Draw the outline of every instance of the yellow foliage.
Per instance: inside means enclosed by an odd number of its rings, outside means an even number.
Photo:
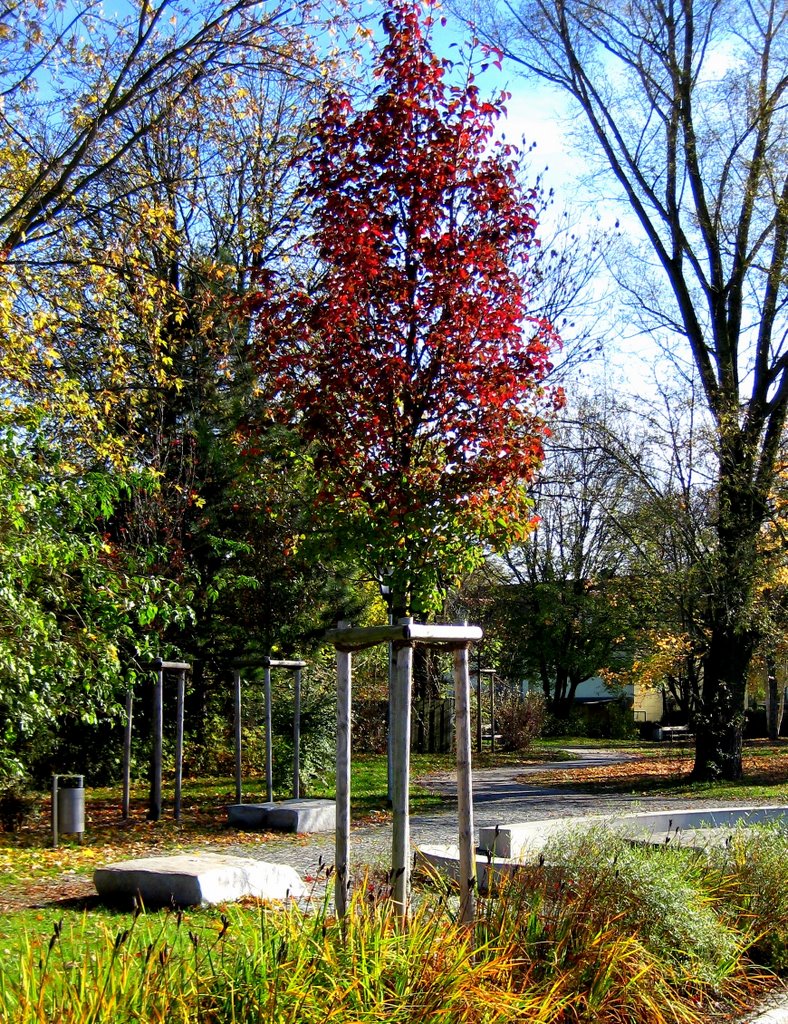
[[[648,652],[636,658],[630,668],[622,670],[603,669],[599,672],[606,684],[614,687],[638,684],[645,689],[655,689],[661,686],[667,677],[679,675],[686,661],[696,651],[692,639],[687,632],[675,632],[653,629],[646,632],[642,645]]]

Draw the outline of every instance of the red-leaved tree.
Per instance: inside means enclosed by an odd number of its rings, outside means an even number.
[[[533,193],[520,185],[520,151],[493,137],[505,98],[485,102],[468,68],[458,84],[458,68],[433,54],[428,38],[431,22],[411,0],[392,0],[383,25],[389,41],[376,57],[374,94],[359,110],[345,93],[331,94],[317,124],[307,190],[314,209],[313,244],[321,270],[314,286],[282,292],[274,274],[262,274],[252,305],[261,361],[272,399],[298,431],[315,469],[317,509],[373,573],[387,573],[397,614],[435,611],[445,586],[478,563],[485,546],[500,547],[522,540],[533,522],[526,487],[541,463],[547,414],[562,398],[543,386],[556,336],[550,324],[528,315],[526,276],[529,251],[534,244]]]

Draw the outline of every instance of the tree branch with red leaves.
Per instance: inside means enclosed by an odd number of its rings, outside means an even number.
[[[386,571],[395,595],[394,613],[426,614],[438,608],[445,588],[477,563],[486,547],[503,548],[525,537],[533,521],[526,488],[541,464],[548,414],[563,401],[561,393],[544,385],[557,335],[549,323],[528,314],[528,255],[536,244],[533,193],[521,184],[521,151],[494,136],[507,97],[483,100],[469,64],[464,70],[432,53],[429,36],[432,19],[407,0],[394,0],[382,24],[389,40],[376,57],[374,94],[362,110],[346,94],[332,93],[317,124],[306,189],[314,209],[312,244],[322,267],[318,286],[279,292],[275,275],[264,273],[252,305],[260,368],[279,415],[294,425],[316,469],[318,514],[353,546],[370,572]]]

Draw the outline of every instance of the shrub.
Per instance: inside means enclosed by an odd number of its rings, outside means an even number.
[[[569,736],[584,736],[588,728],[588,723],[586,717],[579,709],[575,708],[566,716],[557,716],[552,713],[546,713],[542,732],[542,736],[550,738]]]
[[[603,738],[616,739],[636,739],[639,735],[639,727],[634,719],[630,700],[619,699],[606,706],[608,710],[606,728]]]
[[[511,982],[515,990],[550,993],[542,1014],[535,1018],[543,1024],[563,1024],[567,1021],[629,1021],[682,1024],[707,1020],[703,1005],[724,998],[735,1004],[759,982],[746,958],[748,939],[721,910],[715,873],[694,850],[635,847],[610,828],[576,829],[553,839],[545,851],[544,861],[499,886],[497,896],[482,903],[478,929],[481,942],[515,965]]]
[[[7,833],[16,832],[22,826],[29,815],[34,805],[34,799],[28,794],[24,792],[20,786],[15,784],[0,790],[0,830]]]
[[[587,903],[588,912],[601,926],[615,920],[623,931],[638,938],[653,954],[664,960],[691,964],[696,977],[706,982],[715,982],[726,975],[741,950],[730,924],[715,912],[714,900],[706,880],[706,863],[692,850],[634,845],[612,827],[599,826],[565,835],[547,845],[546,860],[564,867],[569,886]]]
[[[734,925],[746,935],[751,945],[751,955],[760,963],[782,972],[788,969],[788,888],[785,883],[785,871],[788,860],[788,834],[783,826],[773,825],[738,827],[731,832],[724,845],[712,849],[709,853],[710,863],[717,873],[720,896],[724,901],[725,912]]]
[[[600,936],[606,936],[604,946],[616,945],[621,937],[635,940],[641,957],[665,965],[678,976],[697,979],[701,983],[714,986],[725,980],[741,957],[748,940],[739,938],[732,922],[716,912],[716,897],[706,863],[694,851],[634,846],[613,829],[602,826],[566,832],[551,840],[545,850],[544,865],[530,872],[514,898],[508,891],[492,932],[508,932],[531,949],[530,956],[541,949],[554,959],[558,953],[571,959],[580,948],[599,948]],[[634,955],[632,946],[626,955]]]
[[[633,718],[630,702],[619,699],[598,705],[579,705],[573,708],[568,715],[560,717],[552,714],[547,714],[542,732],[542,736],[551,737],[575,736],[602,739],[633,739],[639,735],[639,729]]]
[[[541,694],[530,692],[524,695],[512,694],[498,701],[495,710],[495,719],[496,731],[500,735],[502,744],[505,750],[514,751],[525,751],[541,733],[546,714],[545,701]]]

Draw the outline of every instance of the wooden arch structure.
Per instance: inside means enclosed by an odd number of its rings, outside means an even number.
[[[483,636],[479,626],[417,624],[410,618],[403,618],[396,625],[354,628],[343,622],[326,634],[326,640],[334,645],[336,652],[337,710],[336,835],[335,860],[335,903],[338,916],[345,916],[348,907],[349,870],[352,653],[378,644],[391,643],[396,666],[391,693],[390,713],[393,822],[391,872],[392,896],[396,914],[403,919],[407,916],[411,873],[409,808],[411,695],[414,646],[418,644],[453,652],[458,804],[458,820],[461,920],[469,923],[474,919],[476,875],[472,799],[469,646]]]

